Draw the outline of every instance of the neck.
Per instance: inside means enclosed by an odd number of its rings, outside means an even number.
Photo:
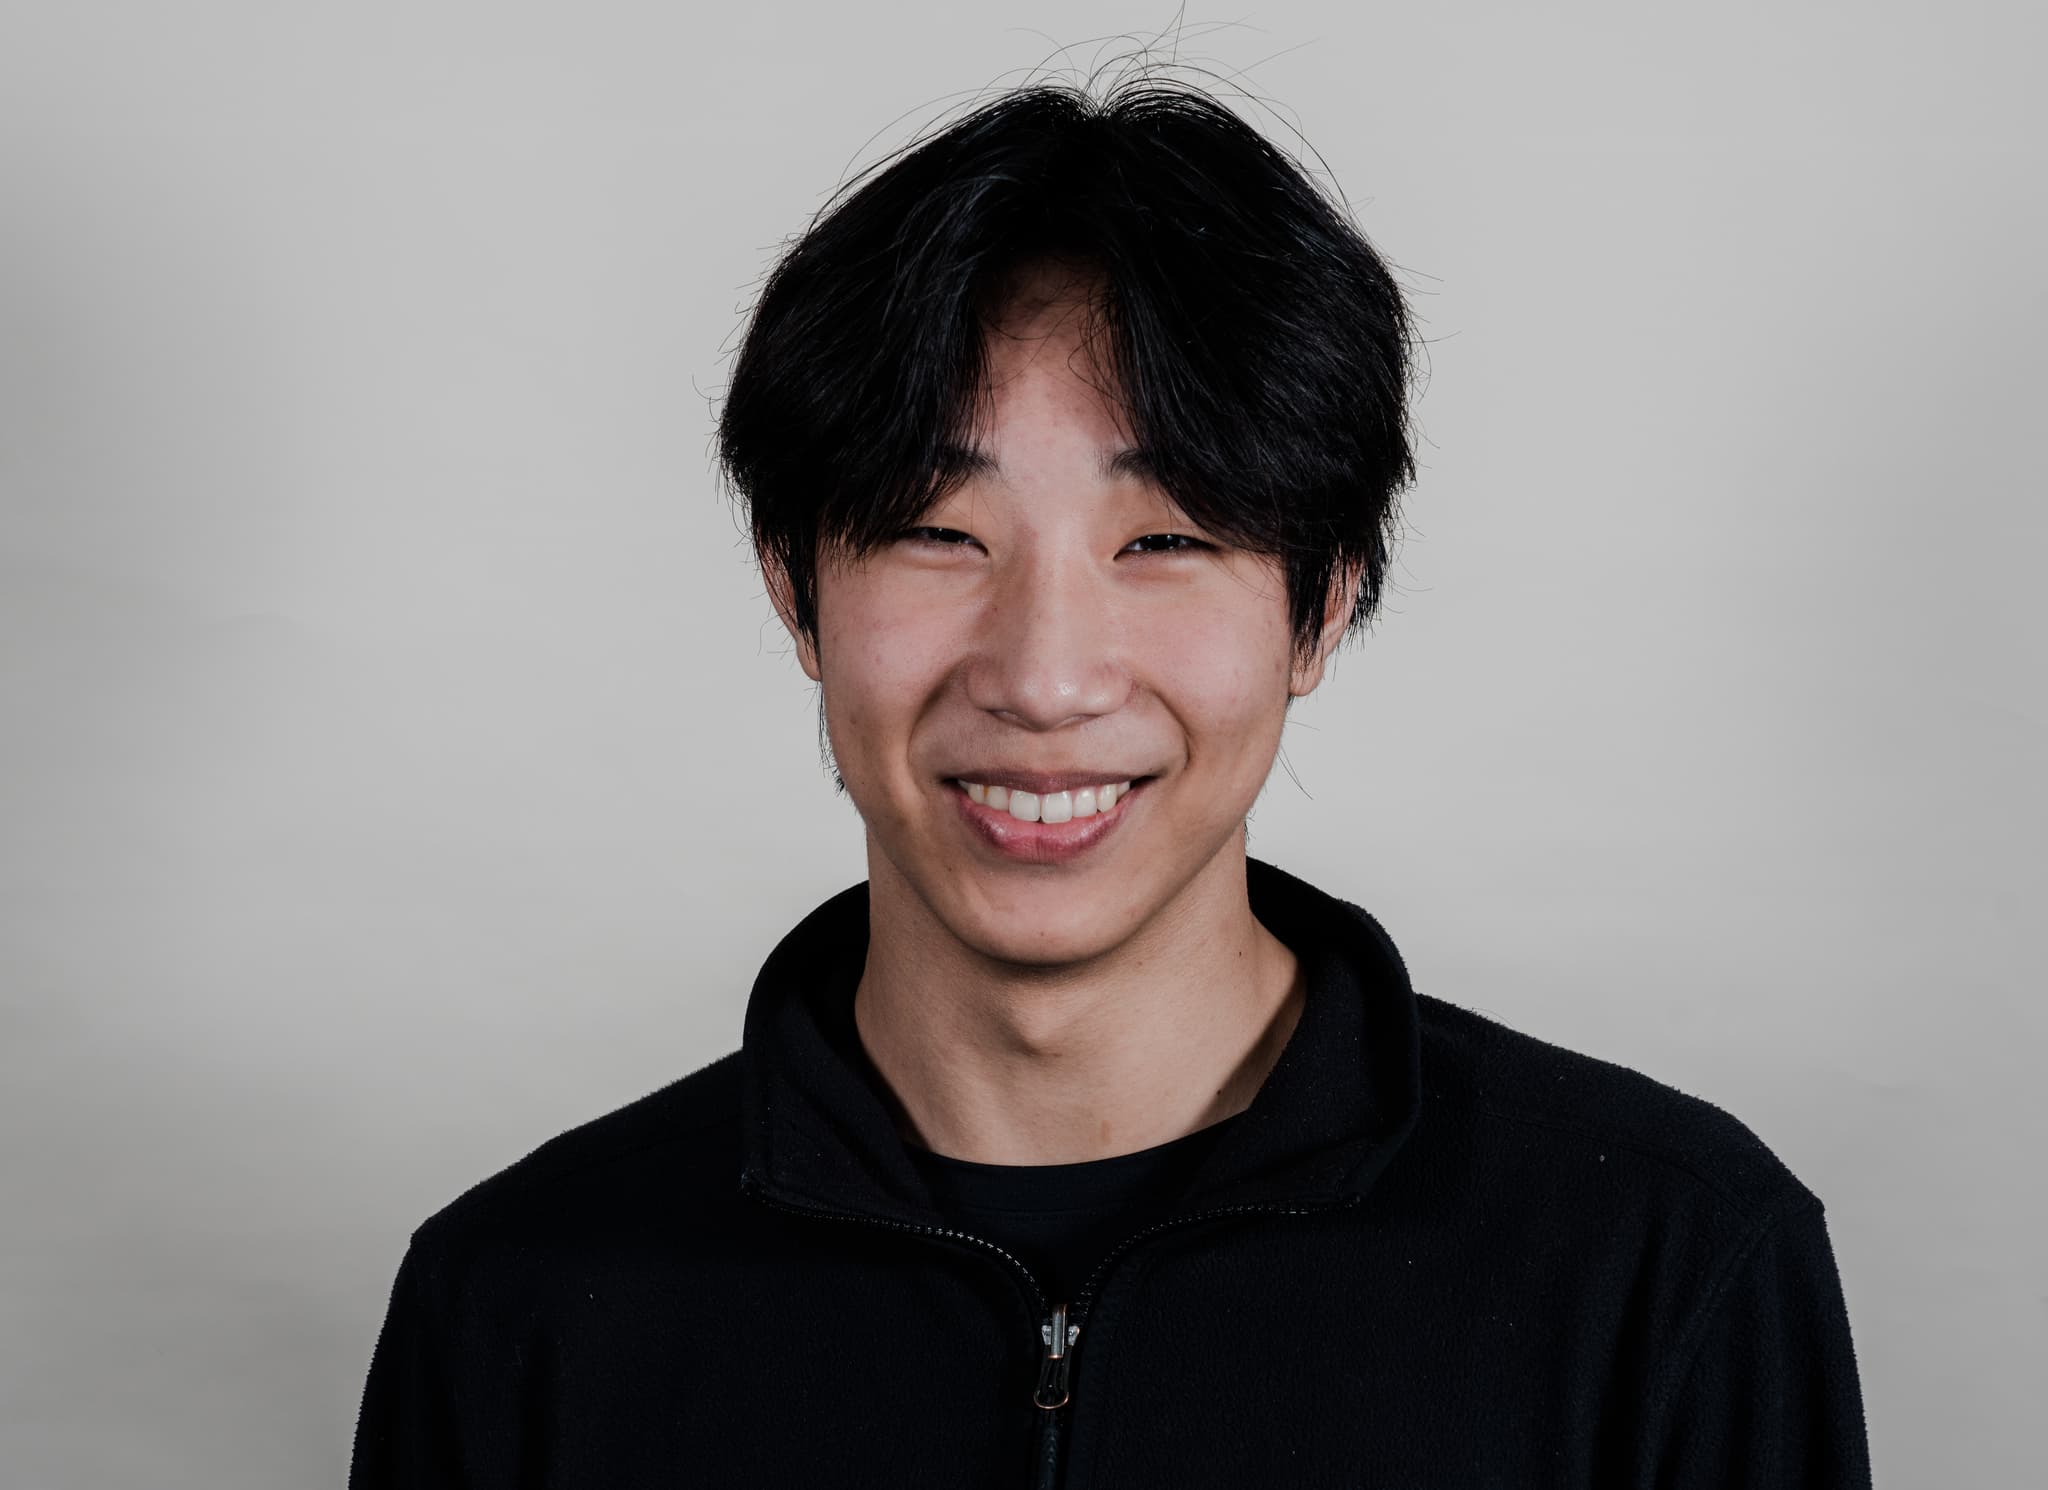
[[[888,1087],[902,1136],[940,1154],[993,1164],[1044,1165],[1106,1158],[1171,1141],[1234,1115],[1249,1105],[1293,1030],[1306,995],[1300,961],[1250,912],[1242,833],[1166,905],[1120,946],[1079,966],[1027,967],[986,958],[939,926],[913,888],[871,851],[869,947],[853,1010],[862,1045]]]

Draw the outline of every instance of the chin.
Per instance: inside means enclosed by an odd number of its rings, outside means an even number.
[[[941,925],[959,943],[988,959],[1021,967],[1057,967],[1085,962],[1115,949],[1143,919],[1135,898],[1106,899],[1099,884],[1046,881],[1037,893],[1005,884],[999,902],[993,902],[977,889],[963,896],[954,890],[926,902]]]
[[[1056,932],[1019,933],[1013,928],[974,925],[950,927],[962,942],[988,958],[1020,967],[1049,968],[1076,965],[1113,950],[1119,941],[1112,923],[1102,919],[1099,926],[1069,927]]]

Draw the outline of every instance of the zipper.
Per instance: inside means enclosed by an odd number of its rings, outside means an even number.
[[[1069,1381],[1071,1349],[1079,1334],[1079,1324],[1070,1322],[1068,1304],[1055,1304],[1048,1320],[1039,1327],[1045,1352],[1032,1402],[1043,1411],[1039,1419],[1034,1458],[1033,1490],[1053,1490],[1057,1482],[1064,1415],[1062,1410],[1070,1400]]]
[[[1054,1490],[1058,1482],[1059,1456],[1066,1407],[1071,1400],[1069,1377],[1082,1323],[1103,1280],[1117,1258],[1140,1241],[1168,1228],[1236,1215],[1252,1214],[1295,1215],[1347,1208],[1362,1198],[1354,1194],[1340,1199],[1303,1205],[1248,1203],[1164,1219],[1128,1235],[1100,1260],[1072,1302],[1056,1306],[1040,1331],[1045,1350],[1033,1403],[1046,1411],[1041,1421],[1035,1464],[1034,1490]]]
[[[1033,1404],[1043,1409],[1035,1439],[1031,1482],[1035,1490],[1051,1490],[1056,1485],[1062,1410],[1069,1398],[1067,1383],[1069,1352],[1079,1332],[1079,1325],[1067,1323],[1067,1304],[1048,1305],[1045,1290],[1026,1264],[1005,1249],[983,1237],[951,1227],[908,1223],[830,1207],[792,1204],[768,1194],[750,1174],[742,1176],[741,1189],[765,1205],[794,1214],[856,1222],[911,1234],[947,1238],[976,1245],[1001,1258],[1023,1285],[1041,1318],[1039,1336],[1044,1349]]]
[[[1140,1240],[1172,1227],[1243,1214],[1301,1215],[1348,1208],[1363,1198],[1357,1194],[1310,1204],[1248,1203],[1164,1219],[1129,1235],[1101,1259],[1072,1301],[1049,1304],[1045,1291],[1026,1264],[991,1240],[947,1226],[914,1224],[828,1207],[791,1204],[766,1193],[751,1174],[742,1177],[742,1190],[764,1204],[795,1214],[853,1221],[912,1234],[944,1237],[978,1246],[1000,1257],[1021,1281],[1042,1317],[1038,1330],[1042,1353],[1032,1405],[1042,1410],[1033,1461],[1033,1490],[1053,1490],[1057,1486],[1062,1430],[1071,1398],[1070,1375],[1082,1324],[1112,1263]]]

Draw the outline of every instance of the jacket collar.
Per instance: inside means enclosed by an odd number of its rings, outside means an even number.
[[[1419,1013],[1404,963],[1382,927],[1370,914],[1260,860],[1247,858],[1247,887],[1252,910],[1306,964],[1307,996],[1297,1025],[1253,1101],[1206,1157],[1180,1197],[1180,1208],[1205,1210],[1243,1204],[1337,1203],[1365,1193],[1409,1134],[1420,1109]],[[868,887],[865,881],[829,898],[783,938],[760,969],[747,1006],[742,1039],[742,1185],[793,1205],[825,1207],[918,1226],[946,1224],[896,1130],[852,1020],[852,1001],[864,964],[868,933]]]

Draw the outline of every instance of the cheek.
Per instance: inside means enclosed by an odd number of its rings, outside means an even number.
[[[1235,740],[1244,748],[1255,748],[1265,735],[1276,734],[1284,712],[1289,672],[1284,616],[1269,614],[1269,606],[1248,601],[1237,604],[1220,603],[1180,608],[1144,629],[1140,641],[1144,672],[1167,705],[1212,753],[1229,754]]]
[[[888,599],[855,582],[834,587],[829,603],[821,602],[823,643],[822,672],[829,720],[836,734],[842,727],[856,735],[880,735],[909,724],[958,654],[951,615],[934,607],[906,604],[901,596]]]

